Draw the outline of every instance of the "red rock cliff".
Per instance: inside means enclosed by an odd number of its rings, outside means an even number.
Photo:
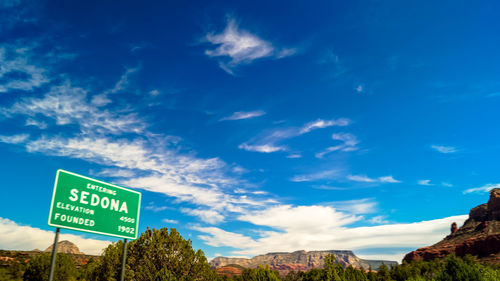
[[[483,261],[496,263],[500,262],[500,189],[494,189],[490,191],[490,197],[488,203],[483,204],[471,209],[469,214],[469,218],[465,221],[463,226],[457,229],[452,226],[451,233],[441,241],[434,245],[427,247],[421,248],[409,253],[405,256],[404,261],[410,262],[414,260],[431,260],[437,258],[442,258],[451,253],[455,253],[458,256],[464,256],[470,254]]]

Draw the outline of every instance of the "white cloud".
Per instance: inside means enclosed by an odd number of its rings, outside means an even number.
[[[224,221],[225,217],[218,212],[214,210],[210,209],[206,209],[202,210],[203,209],[197,209],[181,208],[181,212],[192,216],[196,216],[200,218],[200,220],[206,223],[211,224],[216,224]]]
[[[212,57],[220,57],[219,66],[228,73],[233,74],[233,69],[240,64],[249,64],[255,60],[268,57],[281,58],[295,54],[295,49],[278,49],[270,42],[264,40],[253,34],[239,28],[234,19],[229,19],[226,27],[223,32],[217,34],[213,32],[206,35],[205,39],[210,43],[218,47],[214,49],[204,51],[206,55]]]
[[[10,250],[32,250],[37,249],[44,250],[53,243],[55,232],[44,230],[26,225],[22,225],[6,218],[0,217],[0,248]],[[76,244],[82,252],[92,255],[100,255],[103,249],[107,247],[111,242],[102,240],[90,239],[80,235],[67,234],[61,233],[58,241],[67,240]]]
[[[9,51],[4,47],[0,47],[0,79],[10,74],[15,75],[13,78],[3,79],[6,82],[0,82],[0,93],[12,90],[32,91],[34,89],[48,82],[49,80],[46,76],[46,70],[33,64],[30,64],[26,56],[22,56],[14,52],[13,58],[9,58]]]
[[[382,176],[384,177],[379,177],[378,180],[379,182],[388,183],[401,183],[401,181],[394,179],[393,176]]]
[[[430,147],[438,152],[446,154],[453,153],[459,152],[458,151],[458,149],[456,147],[450,146],[430,145],[432,146]]]
[[[319,180],[328,179],[336,179],[341,177],[343,173],[343,170],[339,169],[329,169],[331,170],[327,170],[314,173],[301,175],[297,175],[291,178],[290,180],[294,182],[306,182]]]
[[[354,253],[360,258],[370,260],[376,260],[395,261],[402,262],[402,260],[407,253],[408,252],[402,251],[393,250],[394,254],[366,254]]]
[[[278,143],[284,140],[306,134],[314,130],[334,126],[347,126],[352,122],[346,118],[340,118],[338,119],[327,120],[319,119],[307,123],[300,127],[294,127],[284,128],[267,131],[262,134],[240,145],[238,148],[250,151],[269,153],[288,150],[286,146],[280,145]]]
[[[256,110],[258,111],[240,112],[235,112],[231,115],[220,119],[220,121],[231,120],[240,120],[253,118],[265,115],[266,114],[265,112],[261,110]]]
[[[332,152],[339,151],[347,152],[354,151],[358,150],[357,144],[359,144],[359,141],[355,135],[348,133],[336,133],[332,134],[332,139],[337,141],[341,141],[343,143],[341,144],[329,147],[322,151],[315,154],[316,158],[321,158],[325,155]]]
[[[347,178],[349,180],[359,182],[363,182],[370,183],[375,182],[378,180],[371,178],[370,178],[364,175],[348,175]]]
[[[355,91],[358,93],[364,93],[366,90],[364,85],[363,84],[359,84],[355,87]]]
[[[274,228],[278,231],[260,231],[260,237],[254,239],[248,236],[236,233],[228,232],[218,228],[197,228],[196,230],[207,234],[198,237],[213,246],[225,246],[237,249],[232,254],[253,255],[272,252],[304,250],[345,249],[359,250],[374,248],[416,248],[435,243],[448,234],[451,222],[463,223],[468,215],[448,217],[440,219],[410,223],[391,224],[363,227],[347,227],[345,226],[362,218],[341,214],[331,207],[317,206],[302,206],[294,207],[286,205],[286,206],[273,207],[263,211],[253,213],[240,217],[240,220],[247,221],[256,225]],[[405,250],[400,250],[400,257],[404,254]],[[235,236],[235,239],[228,239]]]
[[[145,207],[146,210],[150,210],[154,212],[158,212],[168,209],[168,207],[166,206],[157,206],[152,202],[150,202],[148,206]]]
[[[97,174],[96,172],[96,176],[109,177],[117,178],[122,177],[132,177],[136,174],[133,171],[124,169],[109,168],[101,170]]]
[[[367,221],[373,224],[385,224],[389,222],[387,220],[386,222],[385,216],[375,216],[371,218]]]
[[[423,179],[425,180],[418,180],[417,184],[420,185],[426,186],[430,186],[435,185],[430,183],[431,180],[427,179]]]
[[[453,187],[453,184],[446,182],[442,182],[441,185],[447,187]]]
[[[128,132],[141,133],[146,126],[134,113],[122,114],[117,114],[87,102],[87,91],[82,88],[72,86],[69,81],[62,85],[51,87],[50,91],[41,98],[35,97],[25,98],[15,104],[10,108],[4,110],[5,114],[12,115],[19,114],[26,115],[32,118],[36,118],[39,114],[55,120],[57,125],[79,124],[81,130],[88,133],[105,133],[120,134],[124,132]]]
[[[349,180],[358,182],[373,183],[401,183],[401,181],[394,179],[393,176],[384,176],[376,178],[370,178],[364,175],[348,175],[347,178]]]
[[[345,201],[329,202],[335,209],[335,210],[345,212],[351,214],[367,214],[376,212],[378,203],[369,198],[363,198],[365,199],[349,200]]]
[[[17,144],[24,143],[29,137],[29,135],[27,134],[16,134],[18,135],[14,135],[8,136],[0,135],[0,142],[11,144]]]
[[[178,224],[179,222],[177,220],[169,219],[163,219],[162,222],[169,224]]]
[[[346,118],[339,118],[341,119],[333,120],[325,120],[319,119],[315,121],[310,122],[305,125],[300,129],[299,134],[304,134],[309,132],[315,129],[325,128],[333,126],[348,126],[351,122],[352,121]]]
[[[112,94],[120,92],[124,90],[129,86],[130,82],[130,77],[138,71],[139,71],[140,67],[137,67],[133,68],[126,68],[125,73],[121,76],[119,80],[114,86],[114,87],[104,92],[104,94]]]
[[[94,96],[93,96],[90,103],[95,106],[100,107],[104,106],[112,102],[108,97],[106,94],[99,94]]]
[[[47,128],[47,126],[48,126],[46,122],[38,120],[31,118],[27,118],[26,121],[25,125],[28,126],[35,126],[42,130]]]
[[[252,245],[256,245],[257,243],[247,236],[241,234],[225,231],[219,228],[215,227],[207,227],[193,226],[192,229],[201,232],[206,233],[211,235],[201,235],[197,237],[203,240],[208,245],[215,247],[228,246],[234,247],[234,245],[246,245],[245,247]]]
[[[205,159],[198,159],[190,156],[180,155],[173,151],[161,150],[165,145],[160,142],[156,144],[160,150],[156,151],[154,142],[140,139],[131,141],[125,140],[113,140],[106,138],[74,138],[70,139],[56,138],[51,139],[43,137],[25,144],[29,152],[40,152],[47,154],[81,159],[109,166],[113,166],[126,169],[137,169],[153,173],[148,176],[125,178],[119,182],[124,185],[164,194],[176,198],[181,202],[188,202],[204,206],[218,211],[237,212],[243,212],[244,208],[251,208],[257,206],[263,206],[273,203],[273,200],[258,200],[242,196],[237,197],[226,193],[223,188],[229,188],[237,183],[234,179],[224,176],[222,168],[226,165],[217,158]]]
[[[467,189],[468,190],[463,191],[464,194],[478,192],[488,192],[493,189],[498,188],[500,188],[500,183],[493,184],[489,183],[491,184],[487,184],[480,187]]]
[[[282,146],[275,146],[270,144],[254,145],[250,145],[246,143],[243,143],[238,146],[239,149],[243,149],[243,150],[256,152],[267,153],[271,153],[281,151],[287,151],[286,147]]]

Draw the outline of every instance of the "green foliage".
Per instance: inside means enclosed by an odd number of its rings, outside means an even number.
[[[194,251],[190,240],[186,240],[174,229],[163,228],[159,230],[155,229],[148,229],[136,240],[129,243],[127,247],[127,258],[125,279],[137,281],[164,280],[194,281],[217,280],[218,276],[210,267],[206,258],[201,250]],[[120,274],[123,245],[123,241],[119,241],[105,248],[101,261],[93,268],[89,268],[85,275],[94,278],[91,280],[101,280],[110,281],[119,280]]]
[[[16,261],[11,262],[4,267],[0,268],[0,281],[12,280],[13,281],[18,281],[22,280],[24,272],[26,268],[26,265],[22,262],[16,260]]]
[[[377,280],[382,281],[390,281],[392,280],[390,274],[388,267],[383,263],[379,266],[377,273]]]
[[[440,274],[436,280],[443,281],[467,281],[471,280],[480,281],[485,280],[482,275],[480,269],[480,265],[474,262],[474,261],[471,257],[467,257],[463,260],[459,258],[458,259],[455,255],[451,255],[446,258],[446,264],[444,270]]]
[[[264,267],[260,266],[259,268],[255,269],[244,269],[241,276],[235,276],[234,280],[243,281],[277,281],[281,280],[281,279],[278,272],[276,271],[271,270],[268,266]]]
[[[23,279],[27,281],[44,281],[49,279],[49,274],[51,259],[51,255],[45,253],[42,254],[34,257],[30,260],[24,273]],[[57,281],[61,281],[76,280],[78,273],[75,266],[75,263],[71,257],[67,255],[62,253],[58,253],[56,258],[56,262],[54,280]]]

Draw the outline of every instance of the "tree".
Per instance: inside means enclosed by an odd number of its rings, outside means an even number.
[[[466,261],[457,258],[453,253],[446,258],[446,264],[444,269],[441,273],[437,279],[443,281],[467,281],[472,280],[479,281],[484,280],[479,269],[479,265],[477,264],[468,257]]]
[[[249,269],[251,268],[244,269],[241,276],[235,276],[234,280],[240,281],[280,281],[281,279],[278,272],[270,269],[269,266],[264,267],[262,266],[257,267],[259,268],[253,269]]]
[[[383,263],[379,266],[379,267],[377,271],[377,276],[378,280],[383,281],[390,281],[392,280],[390,274],[388,267]]]
[[[337,263],[336,264],[336,259],[334,255],[330,254],[325,257],[324,266],[324,268],[325,280],[332,281],[340,281],[344,280],[344,270],[343,266]]]
[[[33,257],[29,262],[27,268],[24,274],[23,279],[27,281],[44,281],[49,279],[49,274],[51,259],[51,255],[45,253],[41,253],[43,254]],[[62,253],[58,253],[56,261],[55,270],[54,280],[61,281],[76,280],[77,272],[74,261],[71,257],[67,255]]]
[[[202,281],[217,280],[218,276],[210,267],[206,258],[201,250],[197,251],[193,250],[191,240],[186,240],[174,229],[161,228],[160,230],[148,228],[138,239],[129,243],[127,249],[126,280],[142,281],[159,280]],[[94,271],[97,280],[104,280],[108,281],[119,280],[123,245],[122,240],[112,244],[105,249],[101,263]]]
[[[97,280],[98,278],[98,273],[97,269],[101,266],[101,259],[97,258],[90,258],[88,262],[83,266],[81,267],[80,272],[80,280],[83,281],[88,281]]]

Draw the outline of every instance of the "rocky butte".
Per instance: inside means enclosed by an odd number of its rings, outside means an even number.
[[[73,243],[69,241],[65,240],[58,242],[57,252],[59,253],[72,254],[81,255],[85,255],[84,253],[80,252],[79,248]],[[53,245],[49,246],[44,252],[48,252],[51,253],[53,248]]]
[[[398,262],[393,261],[371,260],[365,260],[358,257],[351,251],[332,250],[324,251],[302,251],[304,250],[290,253],[283,252],[275,253],[270,253],[263,255],[256,256],[250,259],[242,258],[235,258],[217,257],[210,261],[210,265],[222,274],[226,271],[241,272],[241,267],[246,268],[256,268],[260,265],[267,266],[274,270],[278,270],[281,274],[285,274],[291,271],[307,271],[314,268],[322,268],[324,265],[324,259],[327,255],[331,254],[335,256],[337,262],[345,267],[351,265],[358,268],[362,267],[366,269],[370,268],[377,269],[383,263],[389,266]]]
[[[490,197],[488,203],[482,204],[470,210],[469,217],[465,222],[463,226],[457,229],[456,222],[451,225],[451,233],[441,241],[431,246],[418,249],[405,255],[404,261],[409,262],[416,260],[423,260],[427,261],[437,258],[442,258],[451,253],[455,253],[456,255],[461,257],[470,254],[484,262],[496,263],[500,263],[500,189],[497,188],[490,191]]]

